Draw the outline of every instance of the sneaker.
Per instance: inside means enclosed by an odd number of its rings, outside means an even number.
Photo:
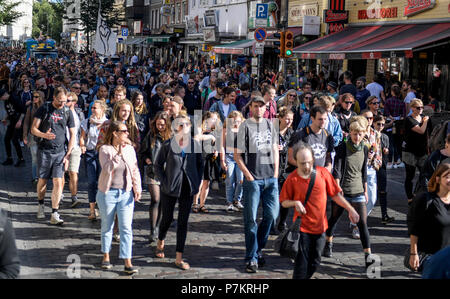
[[[391,163],[387,163],[387,167],[385,168],[390,169],[394,168],[393,167],[393,164]]]
[[[404,168],[405,166],[406,165],[402,162],[398,164],[397,167],[400,168]]]
[[[125,265],[124,270],[124,272],[129,275],[131,275],[135,274],[139,272],[137,268],[135,267],[126,267]]]
[[[265,267],[263,266],[267,263],[266,262],[264,257],[261,252],[259,255],[258,253],[258,260],[257,265],[258,263],[258,268],[260,268]]]
[[[72,196],[72,201],[71,208],[75,208],[77,205],[81,203],[78,199],[77,196]]]
[[[22,157],[22,159],[20,159],[13,165],[16,167],[24,166],[22,165],[25,164],[25,161]]]
[[[382,217],[382,224],[386,225],[387,224],[392,222],[396,220],[395,219],[394,217],[390,217],[387,215],[386,215]]]
[[[398,164],[396,163],[394,163],[393,166],[394,169],[397,169],[398,168]]]
[[[355,239],[360,239],[360,233],[358,227],[355,226],[352,231],[352,238]]]
[[[241,202],[238,201],[234,203],[234,206],[239,210],[243,210],[244,208],[244,207]]]
[[[37,217],[39,219],[44,219],[45,217],[44,209],[45,205],[38,204],[38,208]]]
[[[249,273],[256,273],[258,269],[258,263],[255,261],[249,261],[251,262],[247,263],[246,268],[246,272]]]
[[[114,233],[113,235],[113,239],[117,242],[120,243],[120,234],[118,233]]]
[[[227,212],[234,212],[239,211],[237,207],[236,207],[232,204],[230,204],[226,209]]]
[[[50,224],[51,223],[53,225],[59,225],[63,224],[64,221],[60,218],[60,216],[58,212],[55,212],[51,214]]]
[[[13,160],[12,158],[8,158],[1,164],[4,166],[8,166],[13,164]]]
[[[110,261],[102,261],[101,268],[107,270],[111,269],[112,267],[112,263],[111,265]]]
[[[333,243],[331,242],[326,242],[325,245],[322,255],[322,256],[327,257],[332,257],[332,251]]]

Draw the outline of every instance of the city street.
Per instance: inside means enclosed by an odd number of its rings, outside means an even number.
[[[293,265],[289,260],[278,256],[272,249],[274,236],[270,236],[265,252],[267,265],[255,274],[246,274],[244,260],[245,249],[242,212],[229,213],[225,212],[224,186],[218,191],[211,191],[207,201],[210,214],[197,214],[191,213],[184,256],[191,266],[191,270],[183,271],[175,268],[175,228],[171,228],[166,239],[165,259],[155,259],[155,244],[148,245],[149,224],[148,219],[149,195],[145,190],[142,202],[135,205],[133,225],[133,264],[139,268],[139,273],[133,276],[123,275],[123,261],[118,259],[118,243],[113,242],[111,254],[112,270],[102,270],[100,266],[102,255],[100,251],[100,220],[93,223],[87,219],[89,209],[87,201],[85,170],[82,162],[79,189],[79,198],[84,202],[72,210],[70,206],[70,196],[67,183],[65,189],[65,198],[59,211],[64,222],[63,226],[53,226],[49,225],[50,213],[50,197],[51,183],[47,191],[46,202],[46,220],[40,220],[36,218],[37,205],[36,192],[31,185],[30,155],[26,149],[26,166],[20,168],[0,166],[0,207],[9,211],[15,231],[17,245],[21,262],[20,278],[126,278],[156,279],[161,278],[216,279],[286,279],[291,278]],[[382,262],[381,270],[375,269],[369,278],[409,279],[421,277],[408,271],[403,265],[403,255],[409,243],[406,227],[406,202],[403,189],[404,169],[388,170],[388,202],[389,214],[397,219],[387,226],[381,225],[379,205],[368,218],[373,253],[379,256]],[[340,221],[334,243],[334,254],[332,258],[322,258],[322,265],[312,278],[324,279],[367,279],[360,240],[352,240],[348,227],[348,219],[345,213]]]

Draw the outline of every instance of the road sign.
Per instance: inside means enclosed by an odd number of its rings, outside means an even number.
[[[267,36],[267,33],[265,29],[263,28],[257,28],[254,33],[254,37],[257,42],[264,42]]]
[[[257,4],[256,7],[256,19],[267,19],[268,17],[268,4],[266,3],[262,3],[264,4]]]
[[[122,36],[127,37],[129,32],[128,29],[129,28],[122,28]]]

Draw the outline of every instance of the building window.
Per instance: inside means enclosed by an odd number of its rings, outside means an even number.
[[[132,7],[133,5],[133,0],[127,0],[126,3],[126,7]]]
[[[150,5],[150,0],[145,0],[144,5],[146,6]]]

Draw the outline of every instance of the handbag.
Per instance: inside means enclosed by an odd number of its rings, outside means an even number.
[[[431,254],[427,254],[422,252],[418,252],[419,261],[419,265],[417,269],[417,272],[422,272],[423,270],[424,263],[427,258],[431,256]],[[414,272],[415,272],[411,267],[409,261],[410,263],[410,249],[409,246],[405,252],[403,263],[405,267]]]
[[[299,216],[291,226],[287,229],[280,233],[280,234],[274,242],[274,250],[278,253],[283,257],[286,257],[294,260],[298,252],[298,246],[300,235],[301,217]],[[316,172],[315,167],[311,174],[310,181],[306,195],[305,200],[303,204],[305,208],[307,203],[310,196],[312,189],[314,185],[316,176]]]

